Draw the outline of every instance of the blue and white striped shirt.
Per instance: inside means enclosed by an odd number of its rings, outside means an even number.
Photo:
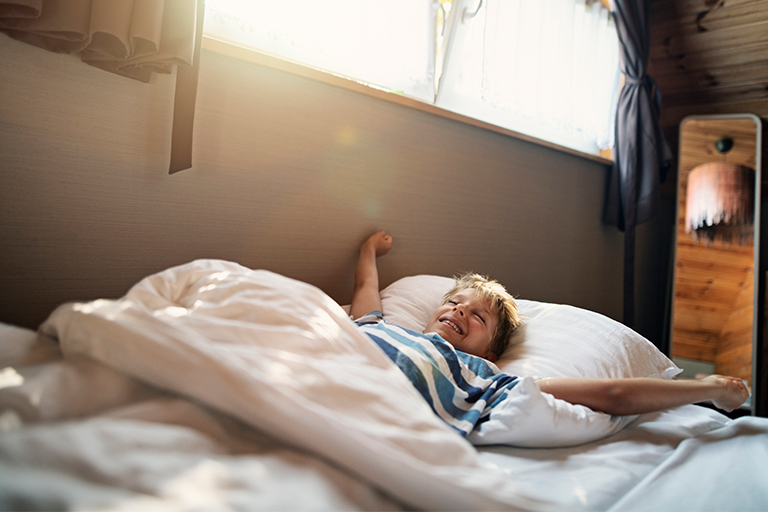
[[[491,409],[505,399],[508,393],[518,382],[518,378],[502,373],[493,365],[486,360],[455,349],[452,345],[435,333],[423,334],[384,322],[381,311],[374,311],[354,321],[362,331],[372,339],[404,373],[438,416],[465,437],[476,427],[489,419]]]

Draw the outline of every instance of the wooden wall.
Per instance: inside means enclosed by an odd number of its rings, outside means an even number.
[[[745,288],[751,288],[753,257],[753,246],[729,248],[703,248],[695,243],[686,235],[677,245],[676,288],[674,303],[674,320],[672,346],[672,356],[708,362],[715,362],[721,335],[734,310],[734,306]]]
[[[751,385],[752,377],[753,343],[754,283],[754,274],[749,272],[739,295],[733,305],[732,311],[726,322],[720,335],[720,339],[714,359],[715,365],[715,373],[740,377]]]

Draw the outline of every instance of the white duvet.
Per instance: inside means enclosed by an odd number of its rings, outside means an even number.
[[[551,449],[492,447],[478,451],[438,419],[396,366],[359,331],[335,302],[312,286],[265,271],[254,271],[230,262],[201,260],[145,278],[121,299],[64,305],[55,311],[40,330],[59,341],[65,359],[4,369],[0,403],[0,508],[137,509],[363,509],[382,510],[404,506],[428,509],[571,509],[600,510],[615,505],[620,509],[657,507],[642,489],[664,489],[663,500],[674,495],[659,476],[676,471],[673,457],[687,457],[675,448],[688,438],[744,425],[692,406],[661,415],[646,415],[611,438],[578,447]],[[755,421],[752,436],[735,436],[740,442],[766,448],[766,423]],[[538,388],[529,379],[520,400],[542,401]],[[546,400],[531,412],[532,420],[558,409]],[[602,437],[613,431],[573,433],[571,441]],[[751,503],[768,504],[764,491]],[[537,432],[530,425],[520,432]]]

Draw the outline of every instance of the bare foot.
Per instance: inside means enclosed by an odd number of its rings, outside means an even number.
[[[370,236],[364,244],[373,248],[377,257],[385,255],[391,250],[392,244],[392,236],[386,235],[384,229]]]
[[[739,378],[716,375],[711,375],[701,380],[706,381],[715,382],[722,388],[722,393],[720,397],[712,400],[713,404],[718,408],[728,412],[732,411],[744,403],[749,398],[749,392],[743,381]]]

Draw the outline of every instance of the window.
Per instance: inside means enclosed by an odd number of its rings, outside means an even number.
[[[617,37],[608,11],[601,4],[583,0],[391,0],[384,2],[360,0],[206,0],[205,35],[350,78],[509,129],[592,154],[612,146],[614,114],[619,82]]]
[[[488,0],[476,14],[461,4],[473,4],[480,0],[457,0],[463,15],[455,17],[436,102],[439,106],[507,128],[592,154],[613,146],[615,109],[619,88],[618,39],[609,11],[598,2],[590,3],[580,0]]]

